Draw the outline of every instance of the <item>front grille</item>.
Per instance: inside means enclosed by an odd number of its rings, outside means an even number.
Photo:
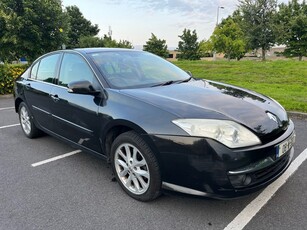
[[[251,182],[246,186],[241,186],[243,185],[237,186],[233,186],[237,189],[245,189],[254,187],[263,183],[269,180],[279,174],[287,166],[290,159],[290,150],[288,153],[284,155],[281,159],[278,160],[273,164],[260,170],[250,173],[246,174],[247,177],[248,175],[251,179]]]
[[[256,182],[257,181],[261,182],[261,181],[266,179],[274,175],[280,171],[286,166],[289,159],[289,154],[287,154],[279,160],[274,164],[268,167],[258,171],[254,173],[252,178],[254,178]]]

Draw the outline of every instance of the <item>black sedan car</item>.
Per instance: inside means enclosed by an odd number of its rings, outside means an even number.
[[[14,89],[16,111],[19,115],[22,129],[25,135],[30,138],[37,137],[43,132],[59,138],[82,150],[103,156],[111,164],[118,182],[125,192],[137,200],[148,201],[157,198],[163,188],[189,194],[219,198],[228,198],[245,195],[263,188],[281,175],[289,165],[293,156],[295,137],[294,125],[281,105],[272,99],[248,90],[222,83],[195,78],[167,61],[147,52],[133,50],[93,48],[87,49],[63,50],[49,53],[39,58],[17,79]]]

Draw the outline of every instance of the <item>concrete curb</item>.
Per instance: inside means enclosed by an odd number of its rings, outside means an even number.
[[[2,98],[6,99],[4,98],[13,98],[13,94],[7,94],[3,95],[0,95],[0,99]]]
[[[288,115],[291,117],[300,119],[307,120],[307,113],[299,112],[291,111],[287,111]]]

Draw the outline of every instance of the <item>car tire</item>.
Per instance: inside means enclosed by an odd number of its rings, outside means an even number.
[[[116,178],[120,185],[127,194],[133,198],[140,201],[149,201],[153,200],[159,196],[161,192],[161,177],[158,162],[155,155],[143,138],[134,131],[129,131],[118,136],[114,141],[111,148],[111,160],[112,168]]]
[[[21,127],[24,133],[27,137],[31,139],[40,136],[42,133],[42,131],[37,128],[34,123],[33,118],[26,104],[27,103],[21,102],[19,106],[18,112],[20,121]]]

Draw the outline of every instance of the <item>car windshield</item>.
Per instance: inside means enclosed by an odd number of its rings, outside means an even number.
[[[169,62],[155,55],[146,52],[138,51],[105,51],[90,54],[92,59],[99,69],[111,87],[119,89],[136,88],[150,87],[175,83],[189,79],[190,77],[187,73]]]

